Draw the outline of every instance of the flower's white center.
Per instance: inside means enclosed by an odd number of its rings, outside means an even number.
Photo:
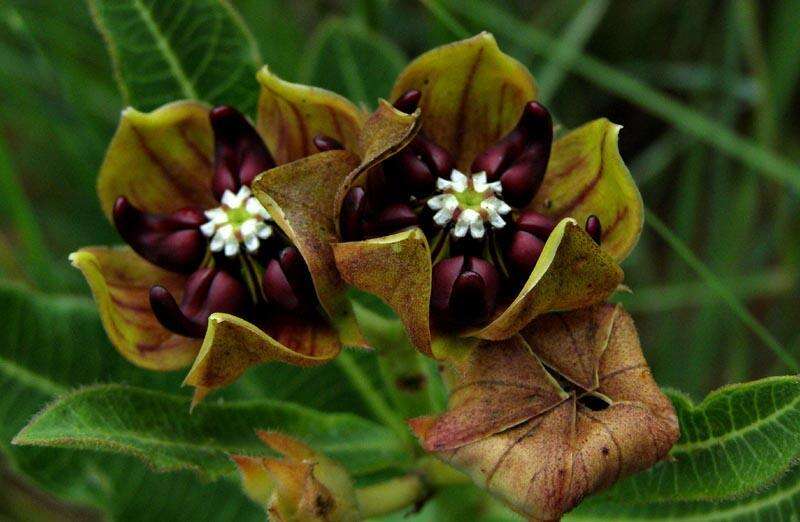
[[[204,212],[209,221],[200,227],[201,232],[207,237],[211,238],[210,249],[213,253],[223,251],[226,256],[233,257],[239,253],[242,242],[249,252],[256,252],[260,245],[260,239],[268,239],[272,234],[272,226],[266,222],[272,221],[267,211],[256,198],[252,196],[250,189],[243,185],[236,194],[229,190],[225,191],[221,199],[222,206]]]
[[[427,203],[430,208],[437,211],[433,218],[435,223],[443,227],[455,219],[455,223],[451,232],[455,237],[464,238],[468,232],[474,239],[479,239],[485,236],[485,228],[484,223],[488,222],[492,228],[503,228],[506,223],[502,216],[507,214],[511,211],[511,207],[499,198],[502,192],[502,187],[500,181],[488,182],[485,172],[479,172],[468,176],[455,169],[451,172],[450,180],[437,178],[437,187],[441,193],[429,199]]]

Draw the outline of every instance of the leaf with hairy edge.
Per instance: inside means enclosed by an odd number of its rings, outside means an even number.
[[[261,61],[255,41],[238,14],[226,0],[181,0],[166,2],[155,0],[88,0],[95,23],[105,39],[114,66],[118,84],[126,103],[146,111],[171,101],[181,99],[201,100],[216,105],[226,104],[233,105],[245,112],[253,112],[257,97],[257,89],[253,76]]]
[[[761,488],[787,470],[800,455],[800,378],[794,376],[769,378],[744,384],[727,386],[713,392],[697,405],[682,394],[670,393],[682,430],[681,440],[671,450],[671,459],[621,483],[604,495],[610,500],[619,500],[624,503],[673,502],[691,500],[717,500],[745,494]]]
[[[264,455],[264,451],[256,435],[255,429],[277,430],[300,438],[315,448],[345,464],[354,475],[376,472],[402,464],[406,456],[402,443],[386,428],[351,414],[327,414],[286,402],[265,399],[253,401],[198,405],[190,414],[188,398],[122,385],[99,385],[81,389],[63,396],[40,412],[13,440],[13,444],[101,450],[133,455],[160,471],[193,470],[204,476],[215,478],[234,472],[234,467],[227,454]]]
[[[517,336],[499,343],[484,342],[460,359],[451,360],[452,388],[448,411],[438,416],[413,419],[410,423],[425,449],[469,474],[476,483],[483,486],[521,514],[535,519],[552,520],[576,506],[585,496],[610,486],[621,478],[651,466],[665,456],[678,437],[677,418],[667,398],[659,391],[644,360],[632,319],[619,306],[605,304],[570,312],[548,314],[535,319]]]
[[[674,522],[722,522],[796,520],[800,505],[800,466],[795,466],[772,486],[748,495],[722,501],[686,501],[642,503],[630,502],[609,502],[602,498],[590,499],[573,513],[563,519],[566,521],[582,521],[595,522],[603,520],[618,522],[653,520],[668,520]]]

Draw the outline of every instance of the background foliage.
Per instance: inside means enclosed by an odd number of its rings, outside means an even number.
[[[766,518],[794,512],[800,501],[800,472],[789,467],[800,453],[800,392],[793,378],[774,379],[705,396],[720,385],[795,372],[800,354],[798,268],[800,261],[798,76],[800,72],[800,0],[667,1],[543,0],[537,2],[344,0],[340,1],[233,0],[236,11],[216,0],[182,1],[91,0],[87,3],[40,0],[0,0],[0,276],[6,280],[0,287],[0,443],[7,469],[0,474],[0,517],[94,517],[97,513],[66,506],[39,487],[75,503],[90,503],[116,519],[250,520],[262,515],[240,495],[234,481],[199,482],[189,471],[157,476],[134,458],[68,450],[11,447],[9,441],[41,407],[70,388],[113,382],[161,391],[140,398],[167,410],[185,399],[178,375],[152,375],[133,368],[116,355],[106,341],[81,276],[65,262],[67,253],[85,244],[115,244],[117,236],[100,211],[95,192],[96,173],[122,107],[127,103],[146,110],[174,98],[192,96],[253,107],[255,65],[263,61],[284,78],[326,87],[370,106],[387,94],[395,76],[408,59],[431,47],[485,29],[493,32],[503,48],[531,68],[551,109],[566,129],[602,115],[624,125],[620,145],[650,211],[640,245],[624,266],[633,294],[620,297],[635,318],[646,354],[658,382],[688,395],[673,395],[685,431],[676,451],[692,456],[681,464],[667,463],[588,502],[575,518],[675,516],[684,519]],[[306,371],[270,366],[252,371],[222,397],[262,401],[251,408],[307,406],[311,415],[350,411],[367,419],[356,419],[362,437],[382,429],[336,366]],[[488,521],[511,516],[470,487],[459,487],[429,503],[419,516],[442,521],[477,511]],[[136,426],[120,404],[106,402],[116,433],[71,433],[76,438],[102,435],[133,447],[163,432],[164,425]],[[165,40],[182,51],[177,61],[197,64],[190,74],[176,74],[176,64],[156,57]],[[173,468],[204,458],[185,448],[165,457]],[[375,361],[361,356],[351,363],[373,376]],[[384,461],[393,467],[393,442],[387,434]],[[46,437],[48,425],[34,424],[28,436]],[[228,463],[208,457],[221,474]],[[232,447],[255,442],[231,439]]]

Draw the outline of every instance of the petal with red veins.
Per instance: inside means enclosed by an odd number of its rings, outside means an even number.
[[[591,214],[599,218],[602,231],[601,247],[619,262],[624,260],[637,243],[643,224],[643,205],[641,196],[629,171],[618,151],[618,135],[621,127],[605,119],[599,119],[584,125],[555,141],[547,170],[542,185],[530,206],[534,210],[555,218],[572,217],[583,225]]]
[[[484,32],[471,38],[439,47],[423,54],[409,64],[399,76],[392,90],[392,100],[412,89],[421,91],[422,97],[419,104],[424,134],[452,154],[457,167],[466,173],[475,157],[507,133],[515,126],[526,103],[535,99],[537,91],[532,75],[521,63],[500,51],[492,34]]]
[[[149,113],[140,112],[132,108],[124,109],[118,128],[107,150],[99,175],[97,189],[103,212],[111,219],[113,205],[119,196],[124,196],[134,206],[148,213],[167,214],[184,207],[195,206],[209,208],[218,205],[211,191],[213,168],[213,137],[209,119],[209,106],[193,101],[177,101],[163,106]]]
[[[149,303],[150,288],[157,284],[166,287],[179,298],[182,294],[186,276],[161,269],[145,261],[128,248],[87,247],[71,254],[70,261],[84,274],[97,304],[102,322],[109,338],[120,354],[133,363],[144,368],[158,370],[175,370],[191,364],[200,346],[200,341],[176,335],[164,328],[154,316]]]
[[[265,66],[257,73],[257,78],[262,87],[258,107],[258,128],[278,164],[283,164],[317,153],[314,138],[321,135],[334,139],[343,145],[347,150],[356,151],[359,131],[364,118],[364,113],[347,99],[335,93],[320,88],[288,82],[277,77]]]

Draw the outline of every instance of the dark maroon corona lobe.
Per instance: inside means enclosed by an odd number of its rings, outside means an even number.
[[[337,140],[329,136],[320,134],[314,137],[313,141],[315,146],[320,152],[324,152],[334,150],[344,150],[345,147]]]
[[[153,286],[150,291],[150,302],[154,315],[164,327],[177,334],[194,338],[202,338],[205,334],[208,318],[212,313],[221,312],[239,316],[246,315],[250,307],[250,298],[246,286],[236,278],[225,271],[212,268],[201,268],[194,272],[188,279],[185,285],[183,297],[179,306],[169,291],[162,286]]]
[[[549,159],[553,135],[552,119],[546,108],[537,102],[530,102],[525,105],[522,116],[514,129],[472,161],[471,172],[486,172],[488,181],[501,180],[504,200],[513,207],[522,208],[528,205],[538,190],[544,177]]]
[[[593,239],[596,244],[600,245],[602,237],[602,230],[601,223],[599,219],[596,215],[591,215],[586,219],[585,229],[589,236]]]
[[[366,209],[366,200],[364,188],[359,187],[354,187],[349,190],[345,196],[340,211],[340,234],[343,241],[355,241],[363,238],[363,220]]]
[[[212,189],[216,197],[220,199],[226,190],[236,193],[241,186],[249,186],[257,175],[264,171],[274,167],[275,163],[258,132],[241,113],[229,106],[222,106],[213,108],[210,114],[211,125],[213,130],[215,147],[214,156],[214,175],[212,181]]]
[[[262,281],[262,288],[268,303],[272,304],[286,311],[297,311],[310,305],[313,289],[309,274],[303,258],[295,247],[286,247],[279,254],[277,259],[273,259],[267,264]]]
[[[118,197],[114,205],[112,214],[115,226],[124,240],[132,247],[135,252],[154,265],[173,272],[186,273],[191,272],[199,266],[205,256],[207,245],[206,239],[198,229],[207,220],[200,209],[188,207],[167,215],[145,213],[135,207],[124,197]]]
[[[458,325],[469,325],[484,321],[489,318],[495,309],[499,285],[499,275],[492,264],[480,258],[471,256],[457,256],[440,261],[433,267],[431,303],[432,309],[443,322]]]
[[[412,89],[404,93],[394,102],[393,106],[397,109],[408,114],[412,113],[416,110],[421,99],[421,91]]]

